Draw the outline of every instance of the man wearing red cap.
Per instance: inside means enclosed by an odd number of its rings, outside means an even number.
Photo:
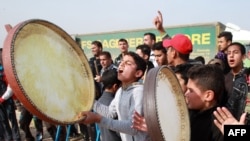
[[[160,11],[158,11],[158,15],[154,20],[154,24],[156,28],[160,33],[163,38],[163,45],[166,49],[167,47],[167,59],[168,65],[172,67],[176,67],[178,65],[186,63],[195,64],[202,64],[194,60],[190,60],[189,57],[193,49],[193,46],[191,41],[188,37],[183,34],[177,34],[171,38],[166,32],[164,28],[163,27],[163,20],[162,15]]]
[[[167,60],[169,65],[174,67],[181,64],[187,63],[189,61],[189,57],[193,47],[191,40],[186,36],[182,34],[177,34],[171,39],[164,39],[163,42],[163,46],[167,48]]]

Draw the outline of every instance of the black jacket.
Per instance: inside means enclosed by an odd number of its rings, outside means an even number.
[[[227,99],[226,106],[233,115],[235,118],[239,120],[241,116],[245,109],[245,102],[247,98],[248,90],[248,86],[246,78],[247,77],[244,71],[246,70],[244,69],[242,69],[237,75],[233,75],[231,71],[226,75],[225,80],[225,84],[227,92]]]
[[[100,59],[96,59],[95,57],[91,57],[89,60],[89,64],[94,78],[97,74],[98,72],[99,74],[102,68],[101,64],[100,63]],[[96,65],[95,67],[95,63],[96,61]]]
[[[99,72],[100,74],[100,72],[102,68],[101,63],[100,65],[100,60],[95,58],[96,57],[93,57],[89,59],[89,64],[94,78]],[[100,98],[99,97],[101,96],[101,87],[100,83],[99,83],[95,81],[94,80],[95,86],[95,93],[96,97],[95,98],[96,100]]]
[[[154,66],[152,62],[150,61],[147,62],[147,67],[148,71],[153,68],[154,68]]]
[[[224,139],[222,134],[218,128],[215,125],[213,121],[214,120],[213,111],[217,108],[215,107],[208,110],[200,112],[201,111],[189,110],[190,118],[191,133],[191,137],[190,141],[223,141]]]
[[[114,64],[117,68],[122,60],[122,54],[119,55],[119,56],[115,58]]]

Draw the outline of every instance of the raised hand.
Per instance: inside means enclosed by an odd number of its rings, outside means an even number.
[[[243,113],[241,116],[240,121],[239,121],[234,117],[233,116],[229,110],[227,108],[223,107],[222,108],[218,107],[216,111],[214,111],[215,120],[214,121],[215,125],[219,128],[222,133],[224,134],[224,125],[243,125],[245,124],[246,114],[247,113]]]
[[[159,10],[158,13],[158,15],[154,18],[153,23],[158,31],[161,33],[159,34],[165,34],[166,32],[163,27],[163,21],[162,14]]]

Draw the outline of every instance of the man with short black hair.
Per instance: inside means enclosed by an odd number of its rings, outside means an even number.
[[[153,63],[149,60],[150,56],[151,50],[149,46],[145,44],[141,44],[143,45],[138,45],[136,48],[136,53],[145,60],[147,64],[147,68],[146,71],[150,70],[151,68],[155,68],[154,67]]]
[[[231,32],[227,31],[224,31],[222,32],[217,36],[218,40],[218,47],[219,51],[221,51],[225,53],[225,52],[227,48],[232,42],[233,36]]]
[[[106,51],[104,51],[100,53],[99,57],[102,68],[100,72],[98,72],[100,73],[96,75],[94,79],[96,79],[94,80],[100,84],[101,85],[99,85],[101,89],[101,92],[102,94],[104,89],[103,88],[102,78],[103,74],[106,70],[113,70],[117,71],[117,67],[113,64],[113,62],[110,52]]]
[[[154,33],[148,32],[144,34],[143,43],[147,45],[152,49],[153,46],[156,42],[156,37]]]
[[[217,36],[218,40],[218,50],[219,50],[215,57],[215,58],[220,59],[224,62],[225,66],[224,70],[223,70],[225,75],[226,74],[230,71],[230,68],[228,64],[227,57],[227,50],[228,46],[232,43],[233,36],[232,33],[227,31],[224,31],[222,32]]]
[[[166,55],[167,51],[166,48],[163,47],[162,42],[163,41],[160,41],[154,44],[152,49],[154,53],[155,59],[156,63],[157,61],[158,66],[167,65],[168,65],[167,60],[167,53]]]
[[[122,38],[120,39],[119,39],[118,43],[118,47],[120,50],[120,54],[115,58],[114,65],[118,67],[123,58],[123,57],[128,51],[129,45],[127,40],[123,38]]]
[[[151,50],[150,56],[149,60],[154,64],[154,67],[157,67],[158,65],[156,61],[155,62],[155,57],[153,53],[154,53],[152,50],[153,46],[156,42],[156,35],[154,33],[148,32],[146,34],[145,32],[143,39],[143,43],[149,46]]]

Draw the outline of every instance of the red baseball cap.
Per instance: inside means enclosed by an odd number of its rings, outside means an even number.
[[[169,47],[173,47],[176,50],[182,54],[190,54],[192,51],[193,46],[191,41],[188,37],[183,34],[177,34],[171,39],[164,39],[163,42],[163,46],[167,48]]]

